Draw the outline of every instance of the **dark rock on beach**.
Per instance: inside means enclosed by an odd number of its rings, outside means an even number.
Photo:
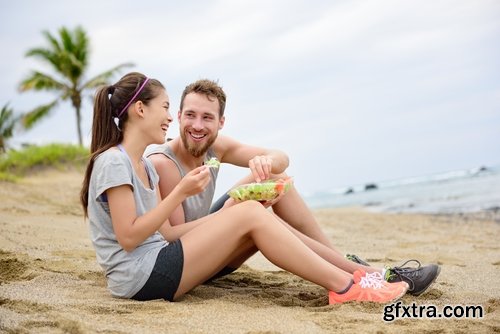
[[[368,183],[370,184],[366,184],[365,187],[365,191],[375,190],[379,188],[378,187],[375,183]]]
[[[354,193],[354,192],[353,188],[348,188],[344,193],[344,195],[350,194]]]

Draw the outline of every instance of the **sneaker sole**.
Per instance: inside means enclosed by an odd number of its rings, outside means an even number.
[[[391,301],[385,303],[388,303],[396,301],[400,299],[406,294],[407,290],[404,290],[400,295],[391,300]]]
[[[419,296],[425,292],[426,292],[429,287],[434,283],[439,275],[440,275],[441,267],[438,266],[438,268],[435,276],[433,280],[423,289],[417,292],[408,292],[412,295],[415,296]]]
[[[330,303],[330,301],[329,300],[329,305],[337,305],[353,303],[369,303],[382,304],[386,304],[394,302],[400,299],[406,294],[407,290],[408,289],[404,289],[400,294],[396,296],[392,299],[387,301],[369,301],[365,300],[363,301],[355,300],[351,300],[343,302],[338,302]]]
[[[396,301],[400,299],[406,294],[407,290],[408,289],[405,289],[398,295],[392,299],[388,301],[381,302],[373,301],[364,301],[361,303],[369,303],[386,304],[391,303]]]

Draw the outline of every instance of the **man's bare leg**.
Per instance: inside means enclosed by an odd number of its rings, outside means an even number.
[[[272,206],[274,213],[291,226],[306,235],[330,248],[335,250],[331,242],[321,229],[310,209],[307,206],[302,198],[293,186],[279,201]]]

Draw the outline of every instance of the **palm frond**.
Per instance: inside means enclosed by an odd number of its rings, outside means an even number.
[[[47,31],[43,31],[42,33],[45,37],[48,43],[48,47],[45,48],[41,47],[30,49],[26,54],[27,57],[36,57],[41,61],[49,64],[53,67],[56,72],[62,72],[62,63],[63,65],[62,57],[64,50],[59,42],[51,33]]]
[[[58,53],[62,51],[61,46],[58,40],[48,31],[43,31],[42,33],[45,37],[49,43],[54,53]]]
[[[66,85],[60,82],[56,79],[46,74],[36,71],[32,71],[32,73],[21,82],[19,86],[20,91],[23,92],[30,90],[40,91],[44,90],[46,91],[57,90],[61,90],[65,89]]]
[[[50,64],[56,72],[61,74],[69,79],[73,85],[77,84],[78,80],[84,72],[88,63],[88,39],[83,29],[78,27],[73,31],[63,27],[59,31],[59,36],[60,40],[58,40],[46,30],[43,33],[49,44],[47,48],[42,47],[30,49],[26,54],[27,57],[35,57],[42,61]]]
[[[31,111],[23,115],[22,119],[22,123],[25,129],[30,129],[43,118],[47,116],[54,108],[57,104],[59,100],[56,100],[48,104],[37,107]]]
[[[8,103],[1,108],[0,113],[0,137],[7,139],[11,137],[12,137],[14,128],[17,123],[19,119],[19,117],[14,115],[14,113],[13,109],[8,106]]]
[[[56,72],[60,72],[61,70],[61,60],[60,53],[58,52],[54,52],[53,50],[42,48],[35,48],[28,50],[25,55],[27,57],[34,57],[41,61],[45,63],[47,63],[53,67]]]
[[[123,63],[108,70],[90,79],[82,85],[82,88],[87,89],[91,89],[108,83],[110,78],[126,67],[132,67],[136,65],[132,63]]]
[[[86,33],[81,26],[77,26],[73,32],[72,42],[74,47],[72,53],[85,68],[88,64],[89,44],[89,40]]]

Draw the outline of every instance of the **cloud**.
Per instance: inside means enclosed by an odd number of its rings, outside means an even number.
[[[385,0],[381,1],[211,1],[179,2],[145,1],[139,4],[116,1],[69,3],[64,1],[32,2],[21,0],[20,4],[6,2],[0,15],[1,43],[9,46],[1,65],[0,101],[11,100],[13,106],[23,109],[50,98],[41,94],[18,95],[15,86],[29,69],[39,65],[22,57],[26,49],[43,43],[41,30],[81,24],[90,33],[92,49],[90,75],[124,62],[134,61],[136,69],[159,79],[166,84],[175,113],[183,87],[194,80],[204,77],[219,80],[228,94],[227,122],[223,132],[251,144],[280,148],[288,152],[293,163],[291,170],[304,191],[479,165],[498,163],[500,134],[494,127],[499,124],[500,90],[500,46],[496,41],[500,31],[500,2],[492,0],[468,1],[443,0],[430,2]],[[72,140],[72,114],[63,106],[54,116],[18,140]],[[89,102],[84,109],[84,134],[89,132],[91,107]],[[26,18],[24,9],[29,4],[30,11],[45,14]],[[61,121],[69,131],[57,133],[52,129],[61,127]]]

